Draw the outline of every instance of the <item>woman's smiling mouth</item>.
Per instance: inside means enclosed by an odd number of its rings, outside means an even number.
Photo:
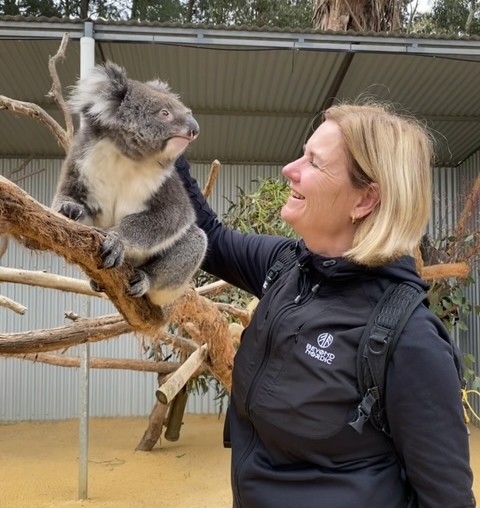
[[[304,196],[298,193],[292,189],[291,192],[291,197],[296,198],[294,199],[304,200],[305,198]]]

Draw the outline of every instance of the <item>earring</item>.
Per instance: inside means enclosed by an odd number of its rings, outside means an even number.
[[[356,224],[357,220],[357,218],[358,217],[355,216],[351,217],[351,219],[352,225]]]

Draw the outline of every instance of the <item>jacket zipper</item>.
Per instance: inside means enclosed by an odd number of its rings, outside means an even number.
[[[268,335],[267,335],[265,348],[262,360],[252,380],[246,397],[245,408],[246,414],[251,417],[250,404],[259,382],[265,371],[270,355],[272,342],[272,338],[280,326],[279,322],[283,322],[283,320],[274,317],[272,321]],[[251,453],[258,438],[258,435],[252,427],[252,437],[247,447],[237,465],[234,472],[234,482],[236,493],[236,498],[238,499],[240,507],[242,506],[239,485],[239,478],[241,470],[247,459]],[[303,284],[300,293],[293,301],[289,301],[277,312],[276,316],[282,316],[287,312],[297,307],[300,303],[304,303],[314,297],[319,288],[319,284],[315,284],[313,288],[304,295],[305,284]],[[299,325],[294,334],[294,341],[298,342],[298,335],[303,325]]]
[[[240,473],[245,463],[246,459],[250,454],[254,448],[256,443],[258,439],[258,436],[252,426],[252,436],[248,445],[242,456],[239,461],[237,466],[234,472],[234,480],[235,496],[238,501],[239,508],[242,508],[243,504],[240,491],[239,482]]]

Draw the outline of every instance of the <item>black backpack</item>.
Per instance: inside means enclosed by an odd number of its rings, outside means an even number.
[[[357,354],[357,377],[359,389],[362,399],[357,408],[355,418],[349,423],[357,432],[362,433],[364,425],[369,420],[373,426],[389,435],[389,431],[384,408],[385,384],[387,367],[402,331],[412,313],[427,297],[426,291],[416,284],[408,282],[392,282],[387,288],[371,315],[360,341]],[[296,261],[295,250],[289,246],[282,250],[274,263],[268,271],[263,287],[264,295],[285,269],[291,268]]]

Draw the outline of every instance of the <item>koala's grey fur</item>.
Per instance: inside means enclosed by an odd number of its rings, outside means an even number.
[[[107,232],[102,252],[103,268],[116,267],[127,261],[137,268],[131,283],[130,294],[137,297],[147,294],[153,303],[160,305],[171,302],[182,294],[204,257],[207,243],[205,233],[195,225],[196,216],[187,193],[174,167],[174,162],[198,134],[200,128],[191,113],[163,82],[153,81],[144,83],[128,78],[124,69],[112,63],[95,67],[87,78],[78,82],[69,101],[72,111],[80,115],[80,126],[63,166],[52,208],[74,220],[97,227]]]

